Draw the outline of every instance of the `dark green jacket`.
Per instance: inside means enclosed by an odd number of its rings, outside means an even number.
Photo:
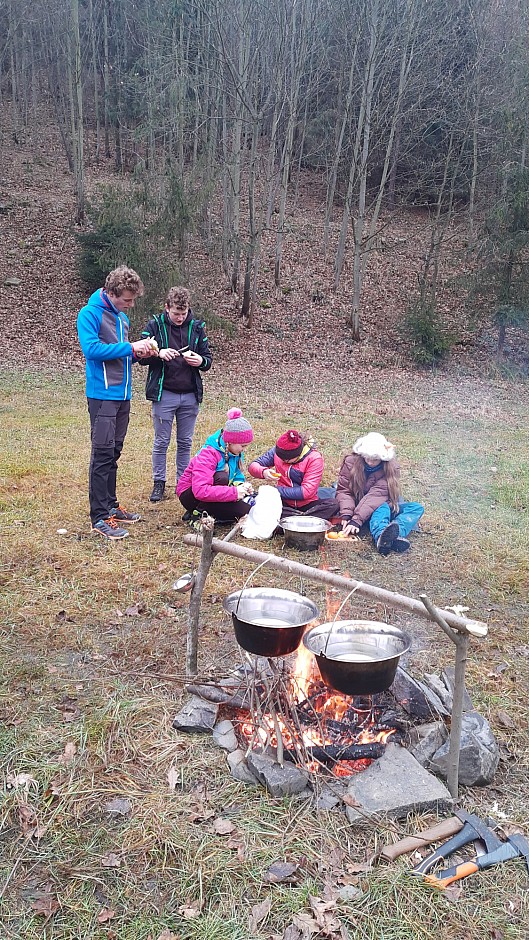
[[[212,356],[205,331],[205,322],[193,319],[191,310],[191,319],[185,325],[187,332],[187,342],[191,350],[199,354],[203,360],[201,366],[191,369],[195,388],[195,394],[198,404],[203,400],[203,385],[200,373],[208,371],[212,364]],[[148,373],[146,383],[146,398],[151,401],[160,401],[162,393],[165,370],[165,362],[157,357],[150,357],[139,360],[141,365],[148,365]],[[142,332],[142,338],[153,337],[157,342],[160,349],[169,347],[168,326],[165,313],[152,318]]]

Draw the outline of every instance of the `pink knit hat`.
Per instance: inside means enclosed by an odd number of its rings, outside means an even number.
[[[253,431],[248,421],[244,418],[240,409],[236,408],[231,408],[227,413],[227,420],[224,426],[223,433],[225,443],[250,444],[253,440]]]

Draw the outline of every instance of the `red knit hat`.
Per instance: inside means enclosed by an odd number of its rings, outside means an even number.
[[[280,436],[276,443],[275,449],[278,457],[283,460],[289,462],[294,460],[299,457],[303,449],[304,443],[303,438],[297,430],[291,429]]]
[[[230,443],[247,444],[253,442],[253,431],[248,421],[244,418],[240,409],[236,408],[232,408],[227,413],[227,419],[222,434],[223,438],[226,443]]]

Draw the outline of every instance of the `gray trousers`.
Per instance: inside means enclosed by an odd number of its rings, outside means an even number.
[[[163,390],[161,400],[152,404],[152,416],[154,431],[154,440],[152,454],[153,480],[166,482],[166,472],[167,452],[171,439],[173,422],[176,421],[176,481],[180,477],[190,462],[191,448],[194,429],[198,414],[199,408],[195,395],[191,392],[181,394]]]

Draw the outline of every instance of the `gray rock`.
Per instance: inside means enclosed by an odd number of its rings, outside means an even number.
[[[446,667],[441,674],[442,679],[449,690],[453,699],[453,694],[455,679],[455,667]],[[465,712],[474,710],[473,702],[468,692],[465,687],[463,699],[463,711]]]
[[[8,277],[4,279],[4,286],[20,286],[22,282],[21,279],[14,277]]]
[[[429,763],[435,754],[448,738],[448,729],[443,721],[437,721],[414,727],[410,731],[408,735],[407,742],[408,750],[423,767],[429,767]]]
[[[204,700],[196,696],[192,696],[173,720],[173,727],[178,730],[191,733],[211,731],[216,724],[219,706],[213,703]]]
[[[355,775],[349,785],[347,797],[358,804],[358,809],[354,806],[346,805],[346,813],[349,821],[355,825],[365,825],[371,817],[384,814],[394,818],[404,818],[410,813],[445,812],[452,803],[452,799],[448,790],[440,780],[428,773],[408,751],[398,745],[389,743],[383,756],[368,767],[363,773]]]
[[[212,736],[215,743],[220,747],[230,752],[237,751],[238,745],[233,723],[227,719],[217,723],[213,729],[213,732]]]
[[[481,786],[488,785],[492,780],[497,769],[500,755],[499,747],[492,733],[489,723],[478,712],[472,711],[463,714],[459,766],[459,782],[465,786]],[[448,739],[434,755],[429,765],[429,769],[446,779],[449,747]]]
[[[227,754],[227,759],[230,770],[233,777],[240,782],[252,785],[259,785],[259,780],[252,773],[249,768],[245,758],[244,753],[240,748]]]
[[[425,674],[423,678],[423,682],[438,696],[445,707],[450,713],[452,709],[452,694],[441,678],[441,677],[435,674]]]
[[[282,768],[271,755],[255,751],[251,751],[247,758],[247,762],[251,771],[266,788],[273,797],[280,797],[300,793],[307,785],[309,778],[309,773],[299,768],[294,764],[287,761]]]
[[[343,799],[339,792],[336,792],[327,786],[323,786],[319,791],[314,794],[315,798],[315,807],[317,810],[328,811],[342,806]]]

